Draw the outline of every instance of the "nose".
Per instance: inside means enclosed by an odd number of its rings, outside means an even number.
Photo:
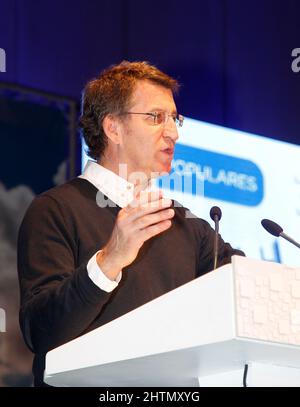
[[[169,137],[170,138],[175,142],[178,140],[179,136],[178,129],[175,122],[174,122],[173,118],[169,116],[167,121],[164,126],[163,136],[165,137]]]

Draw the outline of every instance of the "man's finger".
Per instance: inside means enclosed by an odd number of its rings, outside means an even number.
[[[132,208],[136,208],[136,207],[153,203],[159,200],[163,197],[163,192],[160,190],[157,190],[153,191],[140,191],[133,200],[133,201],[130,202],[128,206]]]
[[[135,221],[135,220],[151,213],[155,213],[159,211],[161,211],[168,208],[172,205],[172,200],[167,198],[161,198],[160,200],[153,202],[150,204],[145,204],[136,208],[132,208],[128,207],[124,208],[125,210],[128,214],[129,215],[126,220],[126,223]]]

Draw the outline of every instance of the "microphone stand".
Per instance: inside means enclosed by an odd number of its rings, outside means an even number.
[[[218,215],[216,215],[214,216],[215,228],[214,245],[214,271],[217,267],[218,255],[218,242],[219,224],[219,219]]]
[[[279,235],[294,245],[299,248],[300,248],[300,244],[293,239],[289,236],[283,232],[282,231]]]

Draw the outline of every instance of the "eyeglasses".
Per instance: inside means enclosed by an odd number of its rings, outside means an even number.
[[[150,117],[151,119],[150,123],[153,125],[157,125],[166,124],[170,116],[178,128],[183,126],[184,118],[182,115],[175,113],[170,113],[163,111],[159,111],[161,112],[151,112],[147,113],[133,112],[126,112],[122,113],[123,115],[127,114],[140,115],[146,115]]]

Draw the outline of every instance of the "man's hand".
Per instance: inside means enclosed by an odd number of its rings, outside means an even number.
[[[135,259],[144,242],[170,228],[171,224],[171,219],[175,213],[170,207],[173,202],[169,199],[164,199],[160,190],[155,192],[139,192],[134,200],[126,207],[119,211],[113,231],[109,241],[103,249],[97,256],[97,263],[105,275],[113,281],[123,268],[132,263]]]

